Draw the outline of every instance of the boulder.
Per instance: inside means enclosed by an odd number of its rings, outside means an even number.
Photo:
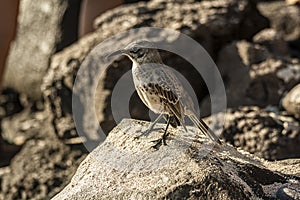
[[[263,15],[269,19],[272,28],[273,28],[278,32],[283,35],[284,39],[288,44],[290,48],[290,54],[294,57],[300,58],[300,17],[299,19],[300,13],[300,9],[299,5],[289,4],[283,1],[263,1],[258,3],[258,8]]]
[[[34,100],[38,100],[42,97],[40,87],[42,83],[42,80],[49,66],[51,56],[55,53],[73,42],[77,39],[77,27],[76,18],[77,20],[80,6],[80,0],[42,0],[37,3],[29,0],[21,0],[20,3],[18,21],[18,27],[15,41],[12,43],[7,60],[6,72],[4,78],[4,86],[25,94]]]
[[[300,117],[300,84],[298,84],[290,91],[289,91],[283,99],[282,101],[282,105],[288,113],[293,115],[297,118],[299,119]]]
[[[255,105],[261,107],[265,107],[270,105],[275,106],[280,104],[280,101],[285,92],[289,90],[298,83],[300,79],[299,75],[300,73],[299,60],[288,57],[277,56],[269,51],[264,45],[262,45],[245,41],[235,41],[226,46],[220,51],[217,64],[225,84],[227,100],[227,107],[232,108],[238,108],[239,106],[250,105]],[[209,115],[210,111],[210,100],[208,96],[203,102],[201,106],[201,113],[205,116]]]
[[[278,162],[268,162],[243,151],[239,151],[227,144],[217,145],[197,133],[195,128],[189,127],[190,134],[170,129],[170,134],[166,145],[160,146],[158,150],[151,148],[152,140],[160,136],[163,131],[155,131],[147,138],[133,139],[139,134],[141,129],[149,124],[145,122],[125,119],[118,126],[114,128],[104,142],[95,149],[81,164],[70,182],[53,200],[80,199],[223,199],[267,199],[287,197],[296,197],[300,194],[299,159],[289,160],[284,163]],[[162,129],[166,125],[157,125]],[[198,137],[192,137],[193,133]]]
[[[282,32],[278,32],[280,31],[273,29],[275,28],[268,28],[270,29],[265,29],[256,34],[253,38],[253,42],[267,47],[269,51],[276,55],[281,56],[287,56],[289,53],[289,48],[287,43],[284,39]]]
[[[299,143],[300,141],[300,123],[292,117],[287,115],[283,112],[279,112],[275,107],[268,107],[264,109],[253,106],[245,106],[238,109],[228,109],[227,113],[225,114],[226,118],[222,135],[226,140],[229,143],[255,155],[268,160],[279,160],[291,158],[300,158],[300,153]]]
[[[253,104],[250,98],[247,98],[247,88],[251,85],[250,66],[253,64],[257,64],[267,59],[271,55],[268,50],[263,46],[258,44],[254,44],[243,40],[241,41],[235,41],[227,45],[220,50],[219,55],[217,61],[217,66],[222,76],[226,90],[227,103],[227,107],[237,107],[243,105]],[[210,100],[208,96],[201,104],[201,113],[205,116],[210,115]]]
[[[0,173],[0,199],[5,199],[9,200],[18,199],[48,199],[52,197],[62,189],[70,180],[76,169],[85,156],[86,154],[79,148],[71,148],[58,139],[50,122],[51,117],[46,113],[27,114],[27,121],[23,121],[20,125],[12,123],[11,128],[16,131],[13,136],[17,136],[13,142],[20,141],[23,146],[19,146],[20,151],[14,157],[5,171],[5,173]],[[12,119],[17,122],[27,113],[23,113],[23,115],[16,116]],[[6,130],[10,129],[10,128],[5,126]]]
[[[249,105],[257,105],[263,107],[270,105],[275,106],[280,104],[280,100],[285,92],[290,90],[292,87],[298,83],[300,79],[299,74],[300,70],[299,66],[300,66],[299,60],[295,59],[283,58],[285,59],[277,58],[268,58],[263,62],[256,64],[252,65],[249,74],[251,79],[251,83],[246,89],[246,95],[253,103]]]
[[[269,2],[265,1],[267,2],[262,2],[258,3],[258,8],[261,13],[270,20],[270,23],[271,27],[280,32],[284,35],[284,39],[288,41],[291,40],[295,40],[299,38],[300,36],[300,11],[299,6],[295,5],[288,5],[286,2],[282,1],[271,1]]]

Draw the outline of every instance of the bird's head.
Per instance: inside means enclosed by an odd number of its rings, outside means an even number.
[[[142,64],[149,63],[162,62],[158,51],[154,48],[154,44],[151,42],[145,40],[141,40],[139,41],[133,42],[126,46],[125,48],[112,53],[107,57],[113,57],[119,55],[125,55],[129,57],[132,61],[140,65]]]

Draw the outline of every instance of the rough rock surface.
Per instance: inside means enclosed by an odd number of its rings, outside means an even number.
[[[80,4],[80,0],[41,0],[38,4],[29,0],[20,0],[20,10],[18,20],[18,29],[15,41],[13,43],[10,50],[4,80],[4,85],[25,94],[34,99],[40,99],[42,95],[40,87],[43,78],[49,66],[51,56],[77,39],[77,18]]]
[[[6,166],[9,165],[10,161],[15,154],[20,150],[20,146],[14,145],[16,144],[8,143],[5,138],[3,138],[3,134],[6,130],[7,129],[2,126],[2,124],[5,119],[10,117],[17,113],[22,111],[23,109],[24,104],[21,103],[19,94],[11,90],[7,89],[6,89],[2,91],[2,94],[0,94],[0,146],[0,167]],[[9,125],[8,130],[13,127]]]
[[[289,5],[283,1],[265,1],[258,3],[258,8],[262,14],[268,18],[270,22],[272,28],[273,28],[283,35],[284,39],[288,42],[290,49],[290,55],[294,57],[300,58],[300,17],[299,19],[300,13],[300,9],[299,5]]]
[[[256,34],[253,38],[253,42],[259,44],[266,46],[270,52],[274,53],[276,55],[287,56],[290,52],[289,53],[289,48],[287,42],[284,40],[283,33],[278,31],[273,28],[268,28],[270,29],[265,29]]]
[[[131,120],[123,120],[109,135],[104,143],[97,147],[81,164],[71,182],[52,200],[73,199],[186,199],[269,199],[286,195],[285,191],[289,189],[294,191],[293,196],[299,195],[300,178],[299,173],[299,160],[290,161],[289,165],[273,162],[267,162],[242,151],[238,151],[231,146],[225,144],[221,146],[213,144],[203,137],[191,138],[182,133],[175,133],[174,129],[169,130],[174,134],[170,135],[166,146],[161,146],[158,151],[151,148],[151,140],[159,136],[159,132],[152,133],[148,138],[133,139],[143,126],[147,127],[148,123]],[[284,173],[287,168],[290,169],[289,174]],[[278,192],[283,186],[287,189]],[[188,129],[192,132],[196,130],[192,128]]]
[[[242,107],[239,109],[229,109],[226,114],[226,118],[222,135],[226,141],[236,147],[240,147],[242,149],[255,155],[268,160],[278,160],[290,158],[300,158],[300,149],[299,145],[300,139],[300,126],[298,121],[282,112],[278,112],[271,107],[264,109],[260,109],[259,107],[251,106],[249,107]]]
[[[73,45],[53,57],[50,68],[47,75],[44,79],[43,88],[43,94],[49,103],[50,107],[55,115],[54,122],[55,128],[59,136],[63,138],[69,138],[75,136],[73,120],[71,114],[71,92],[75,76],[80,65],[86,56],[93,47],[100,42],[118,33],[134,28],[149,26],[169,28],[181,31],[199,42],[214,56],[216,51],[225,43],[232,40],[240,38],[249,38],[267,25],[266,19],[259,14],[253,4],[246,0],[240,1],[231,0],[221,1],[204,1],[200,2],[194,1],[169,1],[165,2],[157,0],[153,0],[148,2],[141,2],[137,4],[125,5],[105,13],[96,20],[95,24],[97,31],[89,35]],[[111,114],[110,105],[110,101],[111,93],[118,79],[131,68],[129,60],[123,58],[111,65],[105,76],[100,79],[95,100],[96,113],[102,128],[107,134],[116,124]],[[189,80],[193,80],[191,84],[197,92],[199,98],[203,97],[205,89],[201,77],[192,71],[187,62],[182,59],[177,58],[172,55],[168,54],[164,56],[165,64],[172,66],[180,71]],[[131,102],[131,107],[136,109],[132,112],[132,117],[143,119],[147,119],[147,111],[138,98],[134,97]],[[255,18],[255,25],[251,19]],[[115,46],[120,44],[112,44]]]
[[[282,103],[283,106],[287,112],[293,115],[297,118],[300,119],[300,84],[298,84],[290,91],[289,91],[287,95],[283,98]],[[299,75],[300,77],[300,72]]]
[[[258,4],[258,8],[260,12],[270,20],[271,27],[284,34],[285,40],[294,40],[300,37],[300,21],[299,17],[300,15],[300,11],[299,6],[295,5],[289,5],[285,3],[287,2],[281,1],[272,1],[270,2],[262,2]]]
[[[15,116],[13,120],[17,121],[21,121],[26,114],[27,116],[27,121],[20,124],[11,124],[12,128],[14,128],[16,132],[13,136],[19,136],[14,139],[20,141],[20,136],[23,145],[20,151],[12,160],[6,171],[0,175],[0,199],[49,199],[61,190],[65,186],[72,176],[79,164],[86,155],[80,148],[76,149],[66,145],[61,141],[57,139],[57,137],[50,122],[51,117],[46,113],[25,113]]]
[[[0,95],[0,121],[5,117],[7,117],[19,112],[22,110],[24,105],[20,102],[20,94],[17,93],[9,89],[4,89]]]
[[[211,1],[204,1],[200,2],[196,1],[175,1],[171,0],[165,1],[154,0],[147,3],[141,3],[118,8],[104,14],[95,20],[95,27],[103,31],[107,29],[117,31],[116,27],[124,27],[126,24],[126,29],[134,27],[150,26],[168,28],[178,30],[191,36],[199,42],[210,52],[209,46],[204,43],[212,39],[204,33],[208,32],[213,38],[213,48],[219,48],[220,45],[237,38],[250,38],[256,33],[268,25],[268,21],[258,12],[253,2],[247,1],[241,1],[231,0],[219,1],[215,0]],[[254,23],[253,19],[255,19],[256,23]]]
[[[287,3],[291,5],[295,4],[299,4],[300,2],[299,0],[286,0]]]
[[[223,78],[226,88],[227,102],[227,106],[231,108],[236,108],[245,105],[254,105],[264,107],[271,105],[275,106],[280,104],[280,100],[281,100],[286,91],[288,91],[300,81],[300,65],[299,60],[287,57],[277,56],[269,52],[269,51],[266,47],[259,44],[247,42],[248,41],[236,41],[224,47],[219,53],[219,56],[217,61],[217,65]],[[201,110],[204,115],[208,115],[210,106],[208,97],[201,106]]]
[[[233,57],[240,69],[228,65],[228,71],[223,67],[225,80],[233,91],[243,92],[242,84],[260,80],[258,84],[252,85],[246,95],[258,99],[249,103],[258,102],[261,106],[268,105],[263,100],[274,103],[275,107],[268,107],[264,110],[254,107],[228,111],[229,120],[223,135],[226,141],[259,156],[272,160],[299,156],[299,122],[284,113],[278,111],[279,99],[296,84],[299,83],[299,61],[291,59],[279,50],[285,50],[286,46],[283,41],[295,39],[293,33],[299,26],[285,26],[283,32],[274,26],[274,17],[281,16],[280,22],[293,23],[297,20],[295,12],[285,12],[296,7],[282,6],[282,10],[275,10],[275,15],[269,15],[273,29],[268,29],[252,36],[267,25],[265,18],[259,15],[252,1],[219,0],[211,1],[180,0],[175,2],[154,0],[147,3],[143,2],[120,7],[99,17],[95,24],[98,30],[51,58],[51,66],[44,81],[45,112],[40,111],[44,106],[27,104],[23,94],[12,93],[6,90],[3,96],[0,96],[0,109],[1,133],[6,141],[0,140],[0,162],[6,156],[5,165],[9,163],[11,158],[16,152],[14,147],[22,148],[8,167],[0,168],[0,199],[49,199],[63,188],[70,180],[78,165],[85,155],[81,145],[65,145],[77,137],[71,111],[71,93],[76,73],[80,65],[92,48],[107,38],[122,31],[147,25],[152,26],[174,28],[188,34],[202,44],[216,60],[220,57],[220,49],[234,40],[239,40],[237,46],[231,49],[234,53]],[[114,141],[120,141],[114,147],[123,147],[139,156],[142,149],[151,156],[158,156],[151,147],[151,140],[159,137],[159,133],[137,140],[116,130],[109,137],[106,145],[98,148],[107,148],[104,152],[92,153],[79,170],[89,173],[88,166],[94,177],[85,176],[97,191],[86,189],[91,195],[96,195],[100,188],[115,189],[114,194],[121,195],[123,191],[121,187],[128,181],[133,187],[129,191],[143,191],[133,197],[140,198],[149,187],[151,191],[162,191],[161,196],[174,199],[178,196],[184,194],[191,199],[207,198],[214,195],[222,199],[226,198],[237,199],[250,195],[263,198],[294,199],[299,195],[299,182],[295,176],[299,177],[300,159],[291,159],[273,162],[266,162],[242,152],[236,152],[233,148],[226,146],[225,150],[215,149],[207,156],[199,158],[199,152],[205,153],[209,143],[205,143],[205,149],[199,149],[204,139],[195,140],[194,145],[176,145],[183,141],[187,144],[192,141],[187,137],[177,140],[172,133],[167,146],[159,149],[169,156],[174,148],[176,153],[182,149],[187,149],[181,158],[182,167],[175,169],[174,165],[162,172],[162,176],[151,176],[158,172],[138,174],[140,178],[131,180],[140,169],[153,160],[136,159],[138,165],[130,166],[126,154],[116,157],[120,151],[112,151],[111,141],[116,133],[119,137]],[[128,59],[120,58],[110,66],[105,75],[99,80],[98,93],[95,98],[99,120],[108,133],[115,123],[110,110],[110,95],[117,79],[131,67]],[[180,71],[188,79],[193,80],[199,101],[204,95],[202,81],[189,67],[186,61],[162,51],[165,63]],[[132,116],[141,119],[147,118],[147,111],[135,95],[131,102]],[[95,154],[105,162],[112,165],[114,170],[123,165],[120,171],[112,170],[111,165],[101,167],[96,159],[96,165],[90,165]],[[87,182],[76,175],[73,181],[61,195],[74,184],[76,189]],[[149,165],[147,169],[156,169],[157,163],[171,157],[164,157]],[[97,176],[106,173],[107,177],[98,188]],[[147,183],[140,190],[139,181],[158,180],[152,185]],[[141,127],[144,122],[138,122],[132,129]],[[12,151],[7,148],[7,140],[11,143]],[[156,182],[160,186],[168,186],[155,189]],[[244,93],[238,97],[244,100]],[[113,181],[111,174],[117,176]],[[31,106],[38,106],[38,111]],[[245,165],[244,158],[249,161]],[[125,160],[125,165],[119,164]],[[187,163],[191,163],[187,169]]]

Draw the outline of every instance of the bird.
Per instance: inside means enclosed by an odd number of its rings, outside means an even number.
[[[164,64],[159,52],[155,47],[154,43],[147,40],[140,40],[129,43],[125,48],[115,51],[106,57],[110,58],[122,55],[127,56],[132,62],[132,73],[134,85],[139,97],[142,101],[150,110],[159,115],[150,125],[147,131],[136,137],[137,138],[143,135],[148,135],[156,124],[162,117],[167,116],[167,125],[161,139],[157,140],[157,145],[162,144],[166,145],[167,134],[168,136],[167,130],[170,125],[176,128],[178,125],[182,125],[187,133],[187,129],[185,125],[185,118],[186,116],[193,122],[195,126],[199,128],[200,132],[209,137],[213,141],[218,144],[223,144],[216,135],[202,119],[197,117],[195,113],[193,102],[190,96],[186,91],[173,70]]]

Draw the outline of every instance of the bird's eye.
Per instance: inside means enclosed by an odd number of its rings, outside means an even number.
[[[140,48],[134,48],[130,51],[131,53],[131,55],[132,53],[134,57],[139,58],[143,57],[144,53],[144,49]]]
[[[138,52],[142,49],[138,48],[133,48],[133,50],[132,48],[130,52],[135,54],[140,53]]]

